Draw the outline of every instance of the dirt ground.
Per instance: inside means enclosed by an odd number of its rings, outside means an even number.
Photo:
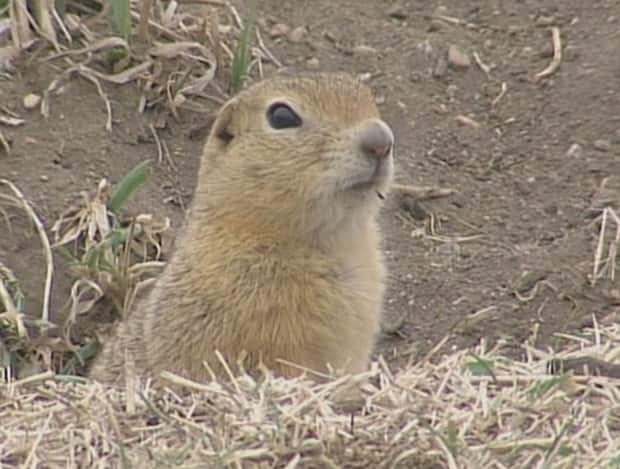
[[[397,182],[454,189],[456,194],[421,202],[393,193],[382,216],[391,276],[386,300],[385,331],[377,349],[392,363],[419,358],[446,337],[445,350],[504,338],[518,345],[528,338],[538,346],[557,346],[557,333],[575,331],[614,312],[614,304],[603,294],[612,284],[589,285],[597,233],[591,208],[593,197],[604,178],[620,176],[620,0],[511,1],[497,0],[427,2],[266,0],[259,3],[260,17],[270,26],[274,21],[308,28],[301,42],[264,38],[274,55],[289,68],[345,71],[365,77],[376,92],[385,120],[391,124],[396,136]],[[70,80],[61,95],[52,97],[49,120],[21,106],[23,95],[43,92],[59,71],[29,55],[11,80],[0,79],[0,103],[28,121],[21,127],[1,127],[11,142],[11,155],[0,152],[0,177],[8,177],[26,194],[49,226],[81,191],[93,191],[102,176],[115,183],[140,161],[157,157],[155,143],[147,127],[159,117],[155,113],[137,114],[139,92],[134,85],[104,86],[113,106],[113,132],[105,131],[105,108],[93,85],[81,79]],[[193,190],[205,129],[197,131],[217,105],[200,113],[183,113],[179,122],[170,119],[160,134],[170,149],[177,173],[163,163],[132,206],[170,217],[177,228]],[[37,238],[24,220],[13,219],[11,231],[0,221],[0,257],[18,276],[27,295],[27,311],[40,312],[44,264]],[[57,317],[67,298],[69,283],[65,265],[59,257],[51,311]],[[553,53],[551,29],[559,26],[563,51],[561,66],[549,77],[534,81],[534,75],[549,66]],[[451,45],[463,53],[447,60]],[[268,66],[265,74],[273,74],[276,67]]]

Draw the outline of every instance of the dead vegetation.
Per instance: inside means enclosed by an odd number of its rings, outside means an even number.
[[[364,408],[353,414],[341,411],[332,398],[351,381],[345,376],[321,385],[312,385],[302,379],[284,380],[266,375],[258,381],[244,375],[228,383],[191,383],[169,374],[165,377],[178,391],[151,389],[147,383],[128,395],[82,379],[46,373],[0,387],[2,422],[0,460],[10,465],[68,467],[99,465],[109,467],[151,467],[155,465],[193,467],[446,467],[490,468],[501,467],[616,467],[620,461],[620,397],[617,380],[603,376],[547,375],[548,360],[588,355],[614,360],[620,352],[620,329],[614,324],[586,331],[583,336],[570,338],[571,345],[557,355],[525,347],[525,360],[516,362],[503,356],[501,346],[488,351],[484,344],[476,349],[428,359],[394,372],[381,360],[365,375],[373,383],[366,386]],[[178,394],[179,386],[189,393]]]

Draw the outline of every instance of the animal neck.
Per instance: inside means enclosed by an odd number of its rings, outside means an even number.
[[[262,252],[280,250],[284,252],[295,250],[301,252],[318,251],[328,255],[338,255],[338,251],[362,240],[369,236],[374,236],[375,224],[371,215],[360,215],[356,217],[349,215],[337,219],[315,214],[310,208],[304,211],[265,209],[261,210],[251,206],[241,209],[239,204],[235,202],[234,209],[230,208],[233,204],[212,205],[200,203],[201,212],[191,214],[188,228],[190,239],[203,238],[205,245],[217,250],[216,246],[228,247],[233,245],[241,252],[258,251]]]

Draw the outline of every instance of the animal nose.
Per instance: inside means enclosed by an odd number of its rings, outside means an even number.
[[[359,146],[363,154],[371,158],[381,159],[386,157],[390,154],[394,141],[394,136],[389,126],[381,120],[376,119],[371,121],[361,129],[358,135]]]

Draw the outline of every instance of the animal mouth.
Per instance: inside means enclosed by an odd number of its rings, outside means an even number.
[[[371,175],[350,185],[349,190],[356,192],[365,192],[374,191],[381,200],[385,200],[385,196],[383,189],[390,177],[391,171],[389,165],[382,162],[379,162],[375,167]]]

